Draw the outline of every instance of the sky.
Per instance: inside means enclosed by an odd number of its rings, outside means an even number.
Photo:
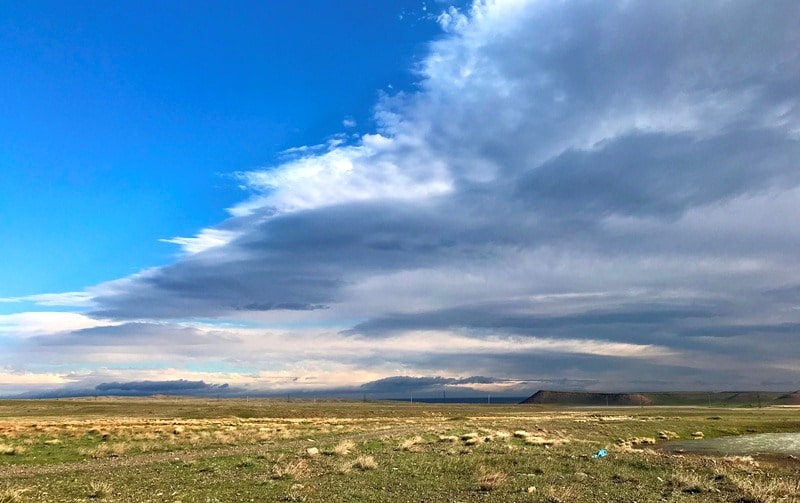
[[[540,389],[612,390],[800,390],[800,30],[800,4],[793,1],[478,0],[474,2],[412,1],[377,2],[304,0],[293,2],[0,2],[0,396],[171,392],[197,394],[395,394],[482,393],[526,395]]]

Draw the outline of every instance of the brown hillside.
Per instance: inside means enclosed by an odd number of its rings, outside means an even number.
[[[602,406],[607,405],[611,406],[628,405],[651,405],[654,401],[645,395],[633,393],[603,393],[585,392],[555,391],[541,390],[522,402],[532,404],[548,404],[581,405]]]
[[[780,404],[791,405],[800,405],[800,390],[780,396],[776,401],[776,402]]]

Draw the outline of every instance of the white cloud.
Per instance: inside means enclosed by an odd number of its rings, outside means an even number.
[[[0,335],[16,337],[27,337],[37,335],[49,335],[106,325],[110,322],[98,320],[82,314],[67,312],[25,312],[4,315],[0,315]]]
[[[468,17],[460,12],[458,8],[451,6],[441,12],[437,18],[437,21],[444,32],[456,32],[461,31],[468,25],[469,21]]]
[[[227,244],[237,236],[236,232],[210,228],[202,230],[196,237],[178,237],[159,240],[162,242],[180,245],[184,252],[190,254],[194,254]]]
[[[260,209],[267,209],[282,214],[353,202],[376,200],[414,200],[448,192],[451,188],[451,183],[445,164],[426,150],[425,144],[415,137],[387,137],[377,134],[363,136],[360,145],[335,148],[327,153],[312,157],[305,157],[270,170],[243,172],[239,176],[247,188],[262,194],[229,209],[233,216],[247,216]]]
[[[93,307],[92,295],[86,292],[64,292],[62,293],[50,293],[16,297],[10,297],[0,298],[0,303],[12,303],[31,302],[39,306],[60,307]]]

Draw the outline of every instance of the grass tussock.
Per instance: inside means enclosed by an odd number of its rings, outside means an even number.
[[[26,448],[24,446],[18,445],[0,444],[0,454],[10,456],[22,455],[26,452]]]
[[[578,501],[578,492],[574,486],[550,486],[547,491],[547,494],[544,501],[548,503],[570,503]]]
[[[89,486],[88,497],[92,499],[104,499],[108,497],[112,494],[113,490],[112,486],[108,483],[103,481],[91,481]]]
[[[800,499],[800,477],[775,477],[762,474],[753,474],[727,471],[725,475],[726,479],[735,489],[736,495],[736,501],[765,503],[792,502]]]
[[[271,478],[276,479],[300,479],[310,475],[310,468],[307,460],[302,458],[301,458],[284,463],[278,462],[273,466]]]
[[[93,448],[83,448],[79,449],[79,453],[83,456],[97,459],[122,456],[130,450],[131,445],[125,442],[119,442],[115,443],[102,443]]]
[[[23,495],[31,490],[28,488],[7,488],[0,491],[0,503],[20,503],[23,499]]]
[[[483,466],[482,465],[479,469],[477,481],[479,490],[484,491],[493,491],[503,486],[507,480],[507,476],[503,471],[490,470]]]
[[[558,446],[566,444],[570,442],[570,440],[566,438],[551,438],[539,436],[531,435],[525,438],[525,443],[529,445],[541,446],[549,448],[549,447]]]
[[[683,470],[673,474],[671,481],[674,487],[684,493],[693,494],[704,494],[713,493],[718,491],[713,479],[704,474],[689,470]]]
[[[373,456],[366,455],[362,455],[357,458],[353,463],[353,467],[363,471],[371,470],[376,469],[378,465],[376,461]]]
[[[422,446],[421,445],[424,441],[421,436],[413,436],[415,437],[405,439],[400,443],[398,447],[400,451],[414,452],[418,452],[422,450]]]
[[[332,452],[334,455],[341,456],[346,456],[355,450],[356,446],[355,442],[349,439],[347,439],[340,442],[335,446],[333,447]]]

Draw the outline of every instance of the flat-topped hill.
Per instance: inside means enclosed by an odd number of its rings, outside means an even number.
[[[727,392],[657,392],[635,393],[609,393],[597,392],[541,390],[520,403],[528,404],[574,405],[585,406],[687,405],[740,406],[759,406],[800,404],[800,390],[790,393],[780,392],[735,391]]]

